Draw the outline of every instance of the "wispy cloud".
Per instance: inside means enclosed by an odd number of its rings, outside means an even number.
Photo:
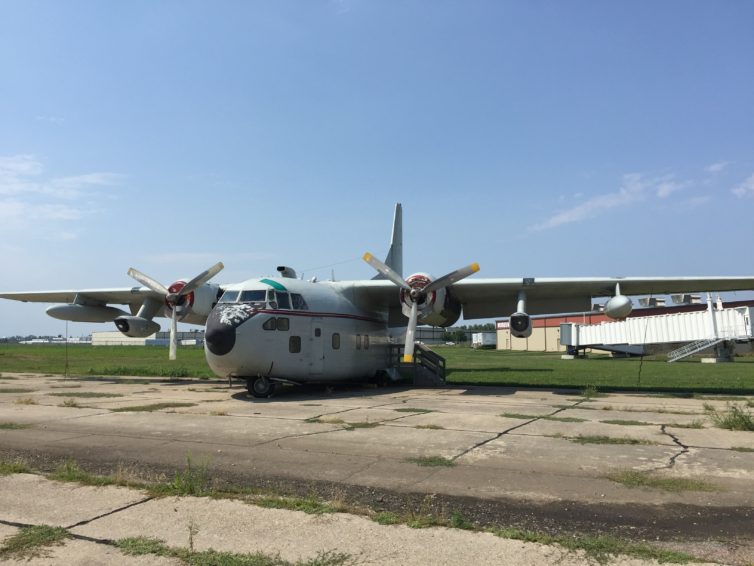
[[[739,198],[752,197],[754,196],[754,173],[743,182],[737,186],[732,189],[731,188],[731,192]]]
[[[0,157],[0,220],[4,221],[0,229],[16,229],[26,227],[35,222],[35,227],[40,228],[40,221],[59,222],[69,222],[79,220],[94,211],[92,202],[102,189],[118,184],[122,176],[106,172],[95,172],[63,177],[46,177],[42,162],[32,155],[21,154]]]
[[[710,165],[703,169],[708,173],[715,174],[723,171],[731,163],[727,161],[720,161],[722,162],[717,162]]]
[[[680,190],[684,189],[689,183],[676,180],[672,174],[659,177],[649,177],[636,173],[624,175],[619,189],[615,192],[597,195],[587,199],[576,205],[557,212],[544,222],[534,225],[529,229],[536,231],[551,229],[566,224],[578,222],[592,218],[605,211],[620,207],[624,207],[651,198],[663,199]]]

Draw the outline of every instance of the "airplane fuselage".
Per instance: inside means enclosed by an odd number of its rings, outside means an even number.
[[[205,338],[205,355],[210,368],[219,376],[251,379],[261,377],[302,383],[314,381],[363,380],[372,377],[380,370],[390,366],[390,342],[386,313],[363,311],[348,298],[348,288],[339,283],[323,282],[308,282],[289,278],[249,279],[241,284],[225,287],[225,293],[207,318]]]

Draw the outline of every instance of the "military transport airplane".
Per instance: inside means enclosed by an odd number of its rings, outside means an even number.
[[[610,318],[623,318],[633,310],[629,295],[713,291],[754,290],[754,277],[561,278],[524,278],[466,279],[480,269],[476,262],[439,278],[417,272],[403,279],[402,242],[402,209],[399,203],[395,209],[391,245],[384,263],[368,252],[363,259],[379,272],[375,279],[351,281],[305,281],[297,278],[294,270],[281,265],[275,277],[256,278],[234,284],[218,284],[209,282],[224,266],[220,262],[188,281],[180,280],[167,286],[132,268],[127,273],[144,287],[0,293],[0,298],[23,301],[60,303],[47,308],[47,314],[58,319],[83,322],[114,322],[119,331],[130,337],[148,337],[160,329],[154,317],[169,317],[171,324],[170,359],[175,359],[177,321],[205,325],[205,355],[210,368],[219,376],[246,379],[249,392],[258,397],[270,396],[278,383],[327,382],[370,379],[381,371],[391,372],[391,345],[405,326],[404,361],[413,360],[415,330],[418,323],[444,327],[453,325],[462,314],[465,320],[510,315],[511,334],[525,338],[533,332],[530,315],[590,310],[593,297],[609,297],[604,310]],[[115,307],[111,304],[127,306],[128,312]]]

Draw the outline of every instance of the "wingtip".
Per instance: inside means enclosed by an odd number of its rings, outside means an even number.
[[[478,272],[480,269],[480,267],[478,263],[475,262],[471,264],[471,268],[474,273]]]
[[[371,253],[367,252],[363,255],[363,259],[367,262],[370,262],[373,256]]]

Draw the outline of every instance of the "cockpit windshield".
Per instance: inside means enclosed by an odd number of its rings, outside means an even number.
[[[226,290],[223,294],[219,302],[224,303],[234,303],[237,299],[240,291],[232,290]]]
[[[243,303],[260,303],[264,304],[266,300],[266,290],[243,290],[240,295],[239,301]]]

